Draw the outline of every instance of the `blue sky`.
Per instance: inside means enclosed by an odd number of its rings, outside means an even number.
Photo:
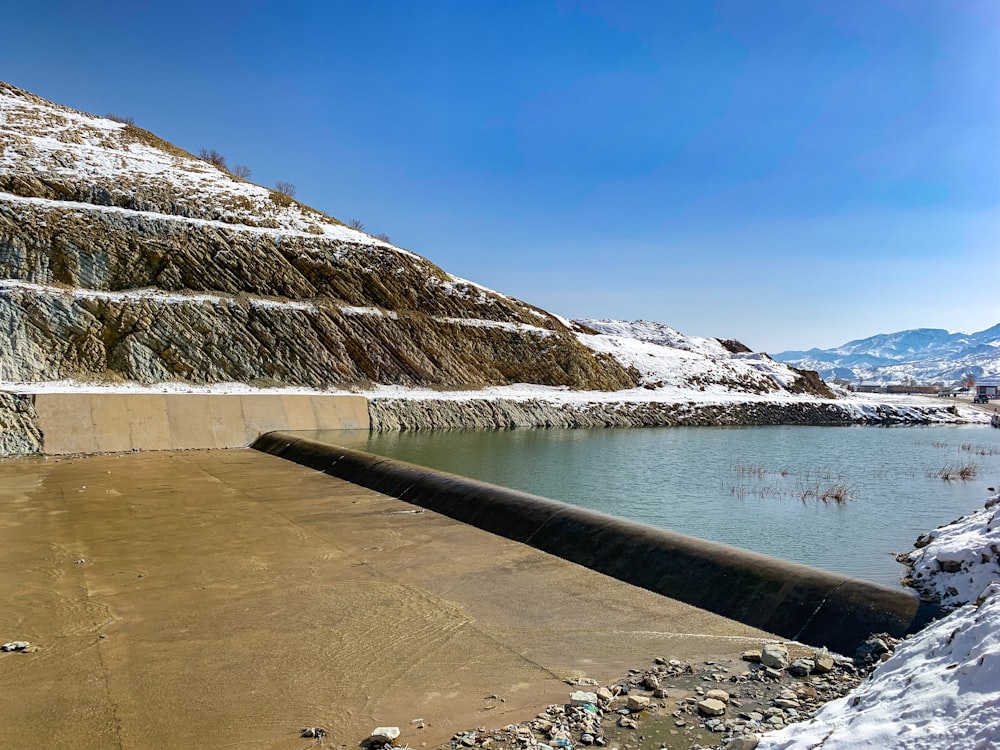
[[[567,316],[658,319],[688,334],[737,338],[758,351],[826,347],[873,334],[923,326],[973,332],[1000,322],[1000,4],[994,0],[827,0],[604,2],[450,2],[134,2],[19,3],[5,9],[0,78],[46,98],[96,114],[117,113],[188,150],[217,149],[233,164],[246,164],[259,184],[292,181],[299,199],[345,221],[355,218],[452,272]]]

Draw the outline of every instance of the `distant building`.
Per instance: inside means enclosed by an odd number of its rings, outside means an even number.
[[[976,384],[976,395],[983,395],[987,396],[991,399],[1000,398],[1000,377],[980,378]]]
[[[886,386],[886,393],[898,394],[902,393],[909,394],[936,394],[939,389],[937,386],[929,385],[902,385],[893,384]]]
[[[879,383],[877,384],[862,384],[853,388],[858,392],[867,393],[900,394],[937,394],[941,388],[934,385],[923,385],[892,383]]]
[[[867,393],[885,393],[886,386],[883,384],[861,384],[856,387],[856,392]]]

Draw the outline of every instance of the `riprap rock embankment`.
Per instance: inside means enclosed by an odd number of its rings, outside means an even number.
[[[409,399],[376,397],[370,399],[369,410],[372,431],[461,429],[501,429],[535,427],[580,428],[615,427],[812,425],[954,423],[962,420],[947,407],[886,404],[859,405],[851,402],[815,401],[735,401],[726,403],[617,401],[565,402],[536,399]]]

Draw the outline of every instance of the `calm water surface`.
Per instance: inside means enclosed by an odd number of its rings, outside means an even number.
[[[660,428],[366,433],[354,430],[310,434],[316,438],[510,487],[644,523],[887,584],[896,584],[903,570],[892,555],[909,550],[918,535],[981,507],[990,494],[986,487],[1000,487],[1000,430],[980,426],[918,427],[775,427],[735,428]],[[977,474],[970,480],[943,480],[941,472],[971,465]],[[846,501],[838,502],[830,495],[846,494]]]

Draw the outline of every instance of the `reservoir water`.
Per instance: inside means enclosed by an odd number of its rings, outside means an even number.
[[[522,430],[366,433],[357,430],[308,433],[308,437],[359,449],[541,495],[627,519],[886,584],[896,584],[904,570],[893,554],[910,550],[918,535],[980,508],[991,493],[986,487],[1000,487],[1000,430],[982,426],[834,427],[775,426],[735,428],[526,429]]]

